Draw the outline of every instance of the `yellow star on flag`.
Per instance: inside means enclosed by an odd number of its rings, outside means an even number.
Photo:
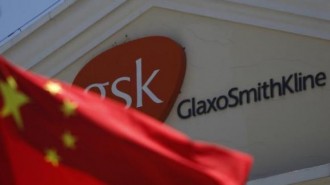
[[[59,165],[60,159],[60,158],[56,150],[52,149],[47,149],[45,152],[45,160],[50,163],[54,166],[55,166],[55,167]]]
[[[64,146],[69,149],[75,149],[76,145],[77,138],[68,131],[67,131],[62,135],[62,139],[61,137]]]
[[[7,82],[9,85],[10,86],[14,89],[18,88],[17,87],[17,84],[14,78],[12,77],[8,77],[7,80]]]
[[[4,105],[1,111],[1,116],[5,117],[11,115],[12,115],[15,121],[18,128],[22,129],[25,127],[24,126],[19,109],[23,106],[29,102],[29,98],[23,93],[17,90],[17,85],[15,80],[12,76],[7,78],[7,83],[5,82],[0,82],[0,90],[3,97],[4,103]]]
[[[75,102],[65,99],[63,102],[61,109],[65,116],[69,117],[70,116],[74,114],[78,106]]]
[[[55,95],[61,92],[62,90],[61,86],[57,83],[50,81],[48,82],[47,82],[44,88],[45,90],[49,92],[53,95]]]

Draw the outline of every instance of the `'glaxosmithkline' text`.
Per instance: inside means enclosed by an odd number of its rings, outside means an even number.
[[[263,100],[271,99],[277,96],[284,96],[288,94],[292,94],[297,93],[318,87],[322,87],[326,85],[326,75],[324,72],[320,72],[315,75],[310,74],[308,75],[304,75],[301,73],[295,73],[288,76],[282,76],[280,80],[276,81],[272,78],[267,81],[259,82],[256,87],[241,90],[237,87],[234,87],[228,90],[226,94],[211,98],[201,100],[197,100],[196,98],[185,99],[181,101],[178,105],[177,109],[177,113],[180,118],[185,119],[209,113],[213,111],[223,110],[229,107],[230,108],[253,102],[259,102]]]

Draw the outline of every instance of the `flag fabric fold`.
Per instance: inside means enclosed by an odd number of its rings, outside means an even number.
[[[133,109],[127,109],[122,105],[111,100],[104,100],[93,94],[86,94],[79,88],[40,76],[11,65],[6,59],[0,57],[0,185],[7,185],[75,185],[101,185],[105,184],[114,185],[180,185],[184,184],[193,185],[242,185],[246,182],[252,162],[252,158],[246,154],[226,148],[192,140],[171,128]]]

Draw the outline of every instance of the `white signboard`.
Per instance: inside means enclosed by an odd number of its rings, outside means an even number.
[[[84,56],[95,56],[117,44],[121,44],[122,38],[134,39],[148,36],[159,35],[171,38],[185,48],[186,58],[186,72],[180,93],[166,121],[170,125],[195,139],[221,144],[247,152],[254,156],[255,161],[251,177],[253,179],[328,163],[330,159],[330,126],[329,122],[330,118],[330,86],[329,82],[330,74],[330,41],[253,26],[162,9],[153,8],[126,26],[94,49]],[[82,65],[72,65],[59,76],[81,70]],[[91,58],[86,57],[79,62],[88,62]],[[103,30],[109,29],[105,25]],[[153,81],[150,85],[152,90]]]

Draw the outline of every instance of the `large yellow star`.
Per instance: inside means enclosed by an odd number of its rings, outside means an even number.
[[[70,116],[74,114],[78,106],[77,103],[74,102],[69,100],[65,99],[63,102],[61,109],[65,116],[69,117]]]
[[[59,165],[60,159],[60,158],[56,150],[52,149],[47,149],[45,152],[45,160],[50,163],[54,166],[57,167]]]
[[[61,92],[62,90],[61,86],[60,85],[60,84],[50,81],[49,82],[48,81],[44,87],[44,89],[53,95],[55,95]]]
[[[77,138],[68,131],[67,131],[65,132],[64,132],[61,138],[64,146],[69,149],[75,149],[76,145]]]
[[[15,121],[18,128],[23,129],[24,125],[21,117],[20,110],[19,110],[21,107],[29,102],[29,98],[23,93],[17,90],[17,85],[15,79],[12,77],[8,77],[6,82],[0,82],[0,90],[3,97],[4,102],[4,106],[2,108],[1,113],[0,113],[2,117],[6,117],[7,116],[12,115]]]

